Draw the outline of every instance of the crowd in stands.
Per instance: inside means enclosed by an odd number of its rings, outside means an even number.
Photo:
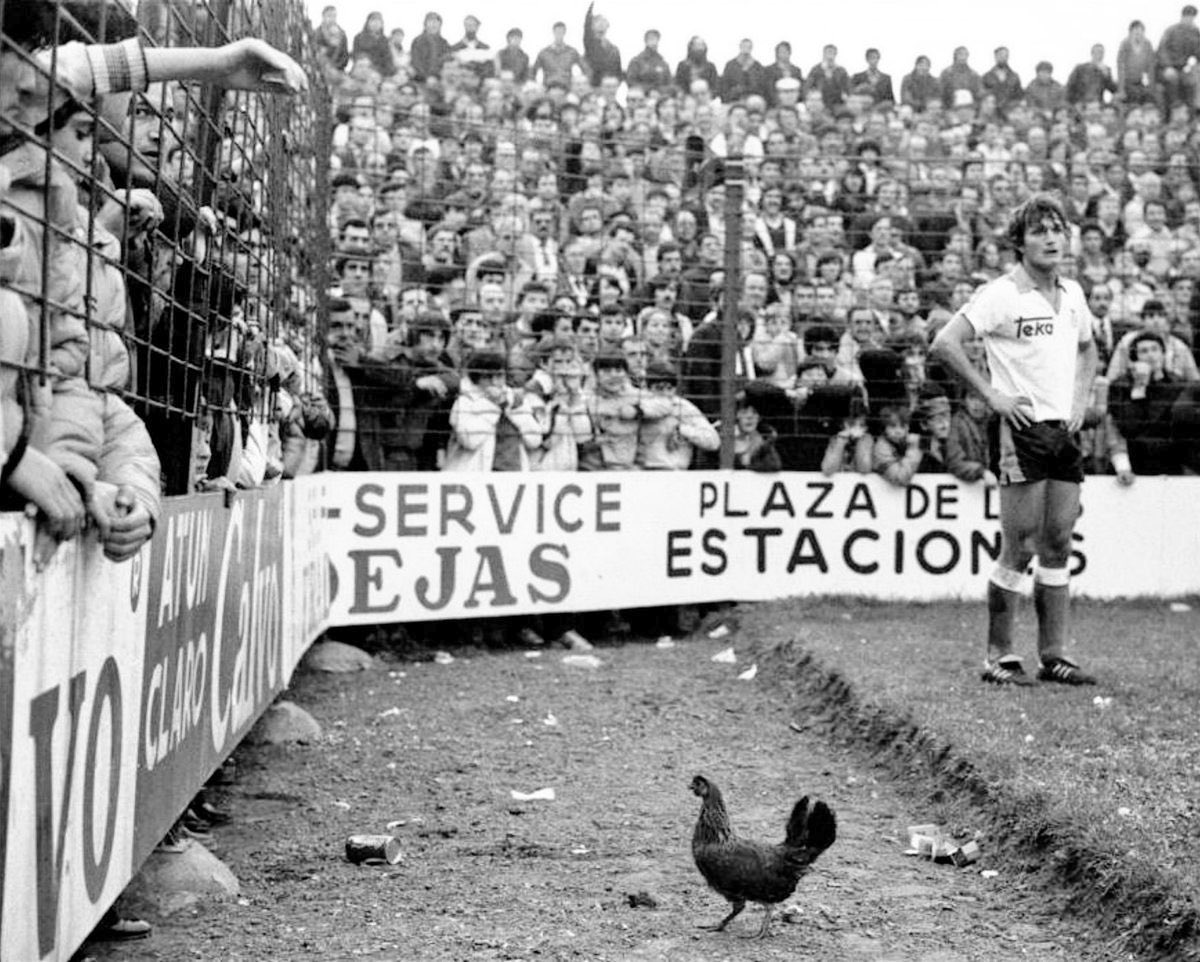
[[[231,45],[251,80],[226,77],[218,124],[201,95],[206,69],[150,68],[137,35],[182,49],[213,31],[190,6],[146,4],[140,26],[118,8],[89,32],[69,3],[43,28],[5,23],[6,152],[4,156],[4,495],[10,507],[32,502],[56,542],[91,524],[120,534],[109,554],[126,558],[150,535],[161,494],[255,486],[315,470],[676,470],[717,465],[723,391],[734,394],[733,465],[745,469],[877,472],[899,485],[928,470],[989,482],[988,411],[961,391],[927,352],[932,334],[1014,259],[1004,231],[1012,208],[1037,191],[1059,196],[1073,228],[1065,271],[1085,285],[1104,359],[1085,433],[1090,471],[1119,477],[1194,472],[1200,260],[1195,54],[1200,37],[1190,5],[1154,47],[1134,20],[1111,69],[1099,43],[1060,85],[1048,63],[1024,84],[1001,47],[981,74],[961,47],[939,73],[925,56],[896,84],[873,48],[853,73],[830,43],[817,64],[802,70],[783,41],[764,65],[748,40],[720,67],[697,36],[673,68],[648,29],[643,50],[627,60],[608,38],[608,21],[588,7],[578,50],[560,21],[541,50],[527,52],[519,29],[492,50],[473,15],[453,43],[432,11],[411,41],[374,12],[351,42],[329,6],[302,53],[331,93],[328,143],[316,144],[312,114],[295,110],[281,126],[263,94],[265,46]],[[726,319],[737,321],[733,370],[721,367]],[[280,174],[274,165],[304,142],[311,162]]]
[[[924,55],[897,81],[883,71],[881,50],[867,49],[861,69],[842,64],[832,43],[811,68],[797,65],[785,40],[764,64],[746,39],[723,66],[695,36],[675,67],[658,51],[659,32],[647,29],[644,49],[627,59],[608,38],[608,21],[588,7],[578,48],[560,21],[539,50],[514,28],[493,49],[477,16],[466,17],[457,40],[431,11],[414,37],[373,13],[351,41],[330,6],[315,30],[335,109],[329,231],[334,250],[329,343],[330,467],[354,469],[533,470],[680,469],[715,466],[722,390],[736,392],[736,468],[874,472],[902,486],[921,470],[989,482],[989,413],[979,398],[966,397],[927,352],[932,335],[986,282],[1013,266],[1005,231],[1011,210],[1035,192],[1056,195],[1071,221],[1071,250],[1062,269],[1086,288],[1103,359],[1084,436],[1089,471],[1120,478],[1197,471],[1197,325],[1200,314],[1200,141],[1195,132],[1200,29],[1190,5],[1154,46],[1139,20],[1119,42],[1114,69],[1099,42],[1061,83],[1047,62],[1025,83],[1001,46],[981,73],[961,46],[941,71]],[[721,333],[730,299],[739,339],[732,380],[721,367]],[[744,181],[727,185],[728,157],[741,155]],[[725,284],[727,246],[736,245],[737,275]]]

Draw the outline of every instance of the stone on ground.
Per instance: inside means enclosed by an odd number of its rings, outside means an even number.
[[[304,657],[303,662],[305,667],[311,670],[335,673],[353,672],[373,669],[379,666],[373,656],[359,648],[342,642],[332,641],[324,641],[313,644]]]
[[[122,901],[153,916],[162,917],[190,908],[209,898],[236,897],[240,891],[239,882],[231,870],[201,843],[189,839],[181,852],[154,851],[126,889]]]
[[[248,735],[248,741],[261,744],[280,744],[293,742],[306,743],[315,741],[321,737],[322,731],[320,725],[307,711],[290,701],[279,701],[268,708]]]

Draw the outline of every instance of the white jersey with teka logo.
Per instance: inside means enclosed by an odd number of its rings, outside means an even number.
[[[1028,398],[1032,402],[1034,421],[1068,420],[1071,415],[1080,346],[1092,341],[1094,321],[1079,283],[1060,277],[1058,310],[1036,286],[1020,264],[1009,273],[984,285],[959,312],[984,342],[993,387],[1005,395]]]

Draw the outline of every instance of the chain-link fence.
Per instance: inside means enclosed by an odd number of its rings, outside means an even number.
[[[304,6],[279,0],[142,3],[135,16],[116,3],[5,1],[0,46],[3,98],[0,217],[3,228],[4,419],[1,423],[7,477],[30,446],[45,451],[88,498],[94,481],[128,481],[120,463],[140,463],[143,487],[172,495],[195,490],[197,475],[261,483],[280,439],[267,428],[281,395],[299,395],[313,386],[328,247],[326,172],[330,125],[327,91],[319,71],[312,71],[305,96],[282,97],[238,74],[263,68],[263,40],[303,64],[314,64]]]

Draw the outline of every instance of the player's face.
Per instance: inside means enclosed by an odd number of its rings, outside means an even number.
[[[1066,249],[1066,237],[1064,226],[1055,218],[1045,217],[1039,223],[1026,227],[1024,258],[1027,266],[1046,271],[1055,269],[1060,265]]]

